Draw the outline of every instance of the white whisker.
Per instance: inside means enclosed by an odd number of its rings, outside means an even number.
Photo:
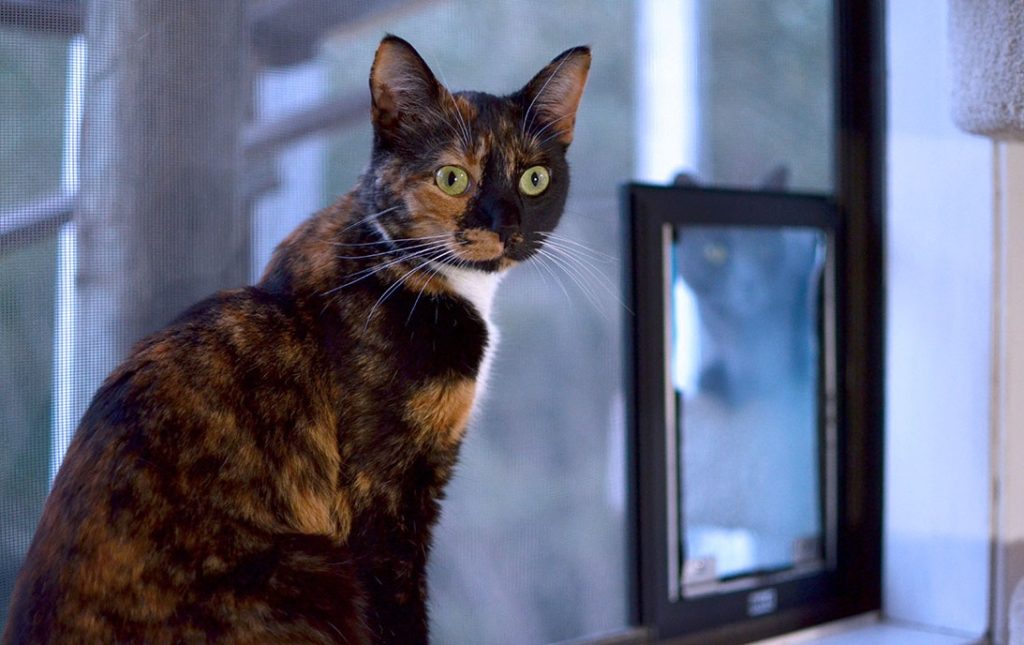
[[[609,319],[606,310],[600,305],[600,301],[584,278],[583,274],[577,269],[563,259],[551,253],[546,249],[539,249],[538,253],[543,256],[548,258],[566,274],[577,286],[584,295],[588,301],[602,316],[605,320]]]
[[[608,277],[594,264],[587,257],[568,248],[555,245],[548,245],[547,248],[552,252],[565,258],[569,261],[575,262],[578,266],[585,270],[600,283],[605,283],[610,289],[612,283]]]
[[[553,246],[545,250],[550,252],[552,257],[560,257],[567,267],[573,266],[580,277],[585,280],[588,276],[603,290],[628,312],[633,313],[621,298],[619,293],[611,279],[586,259]]]
[[[550,141],[564,134],[561,130],[557,130],[550,134],[542,140],[536,142],[536,135],[534,138],[535,145],[538,147],[542,147]],[[569,116],[575,116],[575,114],[570,115],[566,115],[566,117],[561,117],[552,121],[549,125],[553,124],[558,121]]]
[[[406,321],[407,326],[411,318],[413,313],[424,292],[425,288],[429,285],[430,281],[443,269],[440,263],[450,258],[456,256],[456,250],[449,249],[442,253],[427,260],[435,265],[428,270],[428,271],[423,283],[411,308]]]
[[[390,286],[382,293],[368,313],[366,321],[364,324],[364,332],[367,328],[377,308],[380,305],[404,283],[410,275],[419,270],[430,262],[428,258],[402,275]]]
[[[524,136],[527,132],[528,128],[532,126],[533,121],[531,117],[530,124],[526,124],[526,118],[529,116],[532,109],[537,100],[543,93],[547,86],[557,74],[561,67],[570,57],[565,56],[547,78],[535,95],[524,114],[522,130]]]
[[[397,242],[415,242],[427,240],[435,240],[450,237],[452,233],[443,233],[441,234],[417,237],[403,238],[397,238],[386,240],[380,240],[371,242],[355,243],[349,243],[335,242],[330,244],[339,247],[355,247],[378,246],[384,244],[389,244]]]
[[[398,209],[401,206],[397,205],[374,213],[371,213],[361,218],[350,223],[340,231],[342,233],[371,219]]]
[[[383,262],[350,274],[344,277],[351,279],[340,285],[332,288],[322,293],[321,296],[326,296],[343,289],[393,266],[409,260],[425,256],[437,249],[441,248],[441,242],[436,245],[412,253],[404,254],[387,262]]]
[[[546,264],[545,260],[548,260],[546,254],[538,254],[537,257],[538,262],[537,264],[548,272],[552,276],[564,295],[570,307],[573,307],[573,302],[564,284],[558,276],[557,273]]]
[[[471,132],[467,124],[463,118],[453,95],[449,89],[449,85],[442,69],[436,65],[436,59],[433,66],[441,77],[441,80],[444,87],[442,89],[449,98],[451,100],[455,115],[458,120],[461,131],[460,138],[467,150],[472,147],[472,139]]]
[[[545,245],[557,246],[571,252],[577,252],[586,257],[596,262],[600,262],[604,264],[616,264],[620,261],[617,257],[604,253],[571,239],[549,233],[545,239]]]
[[[463,118],[453,95],[449,91],[448,94],[452,103],[453,110],[455,115],[458,120],[463,133],[463,142],[467,150],[468,151],[472,146],[472,136],[468,125]]]
[[[547,124],[535,133],[530,133],[531,140],[536,147],[541,147],[549,141],[563,134],[561,131],[557,131],[542,140],[538,138],[547,130],[554,125],[567,118],[575,117],[575,113],[564,115],[547,123]]]
[[[391,249],[369,254],[351,256],[339,255],[335,258],[352,260],[365,259],[387,255],[392,255],[400,251],[408,252],[438,245],[439,241],[430,241],[412,245],[404,246],[399,249]]]

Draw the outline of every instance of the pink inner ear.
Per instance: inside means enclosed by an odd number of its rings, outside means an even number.
[[[428,81],[423,75],[424,70],[418,69],[414,61],[409,60],[401,54],[395,55],[385,51],[374,68],[375,77],[381,85],[391,88],[399,92],[421,91],[428,86]]]
[[[407,43],[399,40],[385,39],[378,48],[371,71],[370,80],[374,111],[374,116],[383,125],[393,125],[399,113],[404,111],[411,112],[424,107],[429,103],[437,100],[437,94],[440,87],[429,68],[415,50]]]
[[[589,53],[570,54],[569,57],[549,65],[530,85],[537,83],[540,78],[544,78],[537,91],[532,109],[537,112],[539,119],[544,122],[548,130],[557,133],[557,140],[567,145],[572,142],[576,114],[588,76],[590,61]],[[544,75],[550,69],[550,75]]]
[[[379,84],[373,87],[372,94],[372,114],[373,120],[381,126],[386,128],[390,128],[397,125],[398,114],[399,110],[392,93],[389,87],[384,84]]]
[[[439,86],[430,69],[413,47],[404,41],[384,40],[377,49],[370,75],[370,86],[376,90],[380,86],[392,92],[394,101],[401,103],[403,95],[409,95],[410,99],[419,100],[434,94]]]

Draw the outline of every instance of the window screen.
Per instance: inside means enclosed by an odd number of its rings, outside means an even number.
[[[15,574],[32,535],[48,490],[54,414],[54,362],[60,351],[55,333],[59,238],[63,222],[67,219],[69,201],[63,197],[66,186],[66,132],[69,61],[73,48],[67,35],[0,26],[0,214],[0,350],[0,504],[0,606],[6,608]]]
[[[609,0],[550,3],[518,0],[478,3],[463,1],[219,0],[215,2],[25,0],[0,9],[0,438],[0,618],[57,463],[94,389],[139,338],[165,324],[190,304],[216,290],[255,281],[276,243],[307,215],[347,192],[368,160],[370,145],[367,77],[375,46],[388,31],[410,40],[451,88],[505,93],[517,89],[558,52],[577,44],[592,44],[595,60],[570,155],[575,181],[559,234],[571,239],[552,255],[517,270],[502,284],[495,317],[503,336],[487,400],[469,435],[439,525],[429,573],[434,638],[437,642],[522,643],[551,642],[614,630],[627,622],[626,507],[620,342],[618,184],[632,169],[632,75],[634,6]]]

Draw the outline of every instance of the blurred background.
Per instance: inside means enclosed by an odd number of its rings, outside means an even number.
[[[618,189],[625,181],[671,182],[679,172],[715,186],[763,186],[826,193],[833,191],[832,3],[824,0],[497,0],[484,3],[454,0],[192,0],[164,4],[154,0],[0,0],[0,447],[0,621],[47,492],[76,424],[96,387],[138,338],[164,325],[191,303],[217,290],[256,281],[274,246],[305,217],[347,192],[368,160],[370,146],[367,77],[376,44],[389,31],[412,42],[447,86],[503,94],[516,90],[558,52],[578,44],[592,45],[594,61],[569,154],[574,183],[560,233],[589,248],[576,263],[540,261],[519,268],[503,282],[495,316],[503,337],[488,398],[468,435],[444,509],[430,566],[433,635],[442,643],[539,643],[593,636],[628,624],[627,501],[630,491],[625,464],[621,259],[624,244]]]

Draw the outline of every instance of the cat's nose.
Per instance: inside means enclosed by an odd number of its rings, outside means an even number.
[[[500,240],[505,243],[514,238],[520,234],[520,215],[518,205],[508,200],[496,200],[488,205],[487,203],[485,210],[488,217],[490,230],[498,234]]]
[[[512,243],[515,244],[520,242],[523,236],[520,227],[517,225],[510,225],[508,226],[502,226],[496,231],[500,241],[504,244]]]

